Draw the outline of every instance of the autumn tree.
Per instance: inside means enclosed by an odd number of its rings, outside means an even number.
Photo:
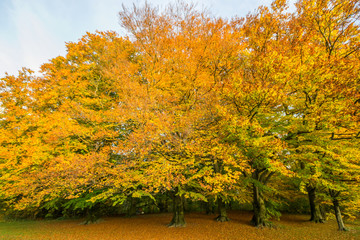
[[[0,197],[9,207],[37,214],[43,209],[61,209],[81,210],[88,215],[88,222],[95,221],[103,207],[128,206],[128,215],[133,215],[139,202],[145,199],[151,202],[161,195],[172,196],[174,214],[169,226],[178,227],[185,226],[184,203],[188,200],[202,201],[217,200],[219,211],[218,222],[228,221],[225,204],[231,201],[252,202],[254,214],[251,222],[258,227],[270,226],[270,217],[279,215],[274,203],[279,199],[284,178],[299,181],[301,190],[308,193],[313,221],[323,222],[318,202],[332,202],[340,230],[345,230],[340,209],[351,217],[358,208],[359,190],[360,96],[359,87],[359,3],[354,0],[299,0],[296,4],[296,13],[288,13],[285,1],[277,0],[268,7],[262,6],[244,18],[217,18],[191,4],[179,2],[161,9],[146,3],[142,6],[123,7],[119,14],[121,26],[128,32],[128,36],[120,37],[114,32],[88,33],[77,42],[67,43],[67,54],[50,60],[42,66],[42,75],[34,76],[30,70],[24,69],[16,76],[7,75],[0,80],[1,111],[0,116]]]
[[[120,105],[129,97],[126,87],[131,86],[130,80],[126,85],[118,83],[128,81],[129,77],[133,70],[131,65],[135,56],[131,42],[118,37],[112,32],[107,33],[87,34],[77,43],[67,43],[68,53],[66,57],[57,57],[42,66],[43,76],[31,81],[31,89],[28,94],[19,93],[19,97],[27,97],[32,100],[32,108],[26,107],[28,117],[35,118],[30,129],[25,125],[26,120],[21,120],[22,126],[18,129],[26,132],[25,138],[30,138],[32,146],[21,144],[21,148],[26,148],[25,152],[16,157],[21,164],[12,168],[20,173],[11,177],[17,176],[16,180],[10,180],[10,176],[3,176],[7,181],[9,188],[16,192],[12,198],[20,208],[26,207],[27,202],[37,207],[56,198],[65,199],[72,199],[87,195],[93,195],[94,190],[109,188],[102,182],[108,175],[108,169],[114,170],[112,166],[117,163],[114,159],[118,152],[114,150],[119,139],[123,138],[132,127],[128,122],[132,119],[128,114],[124,114],[124,107]],[[28,173],[22,165],[28,163],[35,171]],[[9,77],[3,81],[9,84],[14,77]],[[23,185],[32,186],[25,188],[13,187]],[[38,153],[30,153],[37,149],[42,151]],[[5,164],[9,165],[9,157],[3,156],[8,160]],[[117,169],[125,170],[126,166]],[[12,195],[12,190],[7,192]],[[9,118],[7,113],[5,120]]]
[[[31,176],[38,168],[42,161],[42,156],[47,150],[38,147],[39,141],[36,134],[32,134],[37,127],[36,121],[39,120],[33,110],[34,99],[32,97],[32,82],[35,78],[32,71],[28,69],[22,69],[17,77],[8,75],[0,80],[0,93],[1,101],[0,124],[1,128],[0,141],[0,154],[1,166],[0,170],[1,184],[1,197],[10,205],[15,203],[22,192],[29,188],[27,181],[22,181],[23,177],[27,175]],[[27,160],[34,155],[35,162]]]
[[[277,121],[281,112],[278,108],[284,98],[287,81],[287,59],[282,48],[287,24],[287,14],[283,11],[287,8],[282,1],[275,1],[270,8],[261,6],[254,14],[249,14],[243,23],[238,19],[238,30],[244,33],[243,39],[244,49],[239,55],[242,63],[231,79],[225,83],[221,93],[226,103],[227,112],[229,121],[225,129],[227,133],[226,141],[231,142],[238,147],[239,154],[245,156],[245,162],[250,170],[242,172],[251,184],[254,214],[252,222],[255,226],[267,226],[270,215],[266,203],[266,192],[270,189],[266,186],[274,174],[287,174],[283,152],[285,146],[280,137],[282,133],[277,127]]]
[[[147,170],[147,175],[154,180],[152,184],[157,183],[154,191],[172,191],[174,198],[174,217],[169,226],[183,226],[185,223],[183,215],[183,198],[193,198],[206,200],[205,196],[210,195],[216,197],[221,205],[228,195],[227,189],[239,175],[234,168],[227,167],[225,161],[231,164],[240,165],[231,159],[235,157],[231,146],[221,145],[224,149],[217,146],[220,138],[217,134],[211,134],[211,129],[217,129],[217,110],[212,103],[221,101],[214,92],[221,82],[237,64],[236,56],[239,43],[237,34],[226,20],[213,18],[205,12],[197,11],[194,6],[179,2],[178,5],[170,6],[162,12],[147,4],[142,8],[124,9],[120,14],[121,23],[130,33],[138,50],[143,57],[141,75],[142,80],[147,87],[147,115],[148,119],[134,141],[138,142],[140,138],[146,138],[139,147],[149,150],[143,157],[150,166]],[[224,206],[220,208],[220,221],[227,220]]]
[[[294,147],[291,157],[299,160],[300,165],[299,172],[309,193],[309,197],[312,215],[311,220],[322,222],[322,217],[319,213],[317,203],[314,199],[319,188],[330,192],[337,205],[336,199],[340,193],[333,194],[337,184],[341,186],[348,181],[350,176],[344,176],[344,183],[337,178],[341,175],[336,174],[340,169],[344,170],[348,167],[353,170],[357,169],[356,164],[346,152],[355,150],[359,131],[357,111],[357,101],[359,94],[357,87],[359,83],[358,73],[359,58],[359,26],[357,20],[359,16],[359,3],[355,1],[330,1],[300,1],[296,3],[297,11],[292,37],[294,42],[292,54],[298,57],[292,58],[299,63],[293,70],[294,78],[290,83],[291,89],[288,104],[284,105],[286,114],[292,118],[288,126],[289,132],[287,136],[288,142]],[[344,229],[338,209],[335,207],[340,230]],[[336,179],[329,182],[325,179],[330,175]],[[335,160],[342,154],[342,164]],[[355,190],[353,194],[359,194]]]

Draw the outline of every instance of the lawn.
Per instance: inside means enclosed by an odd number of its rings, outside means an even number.
[[[92,240],[96,239],[103,240],[116,240],[139,239],[143,240],[158,239],[215,239],[219,240],[228,239],[307,239],[317,239],[321,240],[330,239],[360,239],[360,224],[347,225],[351,230],[347,232],[339,232],[335,221],[331,220],[323,224],[317,224],[306,221],[310,216],[300,215],[283,215],[279,221],[274,221],[275,228],[269,229],[258,229],[248,225],[251,218],[251,213],[247,212],[233,211],[228,214],[232,221],[223,223],[219,223],[213,220],[215,216],[210,216],[200,213],[191,213],[186,215],[187,226],[184,228],[169,228],[165,225],[170,222],[172,216],[170,213],[162,214],[153,214],[137,216],[133,218],[115,217],[105,217],[98,223],[90,225],[81,225],[82,220],[20,221],[0,223],[0,240]]]

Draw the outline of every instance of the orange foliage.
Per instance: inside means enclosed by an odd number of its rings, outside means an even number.
[[[31,209],[35,215],[45,205],[57,200],[66,201],[85,199],[81,208],[92,207],[98,204],[118,205],[130,198],[148,197],[155,200],[154,195],[170,191],[175,197],[206,201],[210,199],[233,200],[253,203],[254,213],[253,223],[258,226],[267,226],[269,217],[277,212],[266,204],[278,196],[274,182],[286,179],[300,179],[302,186],[313,184],[322,186],[334,201],[339,200],[340,193],[349,200],[348,209],[355,211],[359,192],[360,153],[359,149],[360,129],[359,106],[360,102],[359,81],[360,57],[359,3],[355,0],[298,0],[295,13],[287,12],[286,0],[275,0],[270,7],[262,6],[244,18],[223,19],[215,17],[188,4],[181,2],[169,6],[163,11],[146,3],[143,7],[123,8],[119,15],[121,24],[130,34],[126,37],[120,37],[114,32],[88,33],[77,42],[67,43],[67,55],[54,58],[42,66],[42,75],[35,78],[30,70],[24,69],[16,76],[6,76],[0,80],[1,111],[0,116],[0,198],[14,209]]]

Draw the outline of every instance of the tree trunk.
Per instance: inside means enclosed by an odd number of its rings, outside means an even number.
[[[184,211],[185,212],[190,212],[191,210],[191,205],[190,207],[191,203],[186,199],[183,199]]]
[[[319,204],[317,203],[316,198],[316,189],[315,187],[307,186],[308,195],[310,207],[311,212],[311,216],[310,221],[312,221],[316,223],[324,223],[324,219],[320,210]]]
[[[186,225],[186,223],[184,217],[184,201],[183,197],[175,194],[173,204],[174,204],[173,211],[173,217],[170,223],[169,225],[168,223],[168,227],[185,227]]]
[[[204,203],[205,205],[205,210],[207,215],[215,214],[214,205],[214,204],[212,199],[208,199],[208,201]]]
[[[339,229],[339,231],[347,231],[347,230],[344,225],[341,214],[339,203],[338,199],[334,198],[333,199],[333,203],[335,214]]]
[[[157,206],[161,214],[162,213],[167,212],[167,207],[168,209],[167,203],[167,199],[163,200],[164,199],[160,199],[158,202],[158,205]]]
[[[96,223],[99,221],[99,213],[97,207],[98,206],[93,206],[92,208],[88,208],[86,211],[86,218],[84,222],[82,224],[86,225]]]
[[[126,214],[127,217],[132,217],[136,215],[136,210],[137,198],[134,198],[130,196],[128,199],[129,199],[129,206],[128,210]]]
[[[219,197],[218,200],[218,207],[219,215],[216,219],[216,221],[220,222],[224,222],[229,221],[231,220],[227,217],[226,207],[221,197]]]
[[[266,208],[262,193],[260,191],[258,187],[254,184],[253,187],[253,210],[254,214],[252,219],[251,222],[254,226],[259,227],[265,227],[270,225],[266,218]]]
[[[165,200],[164,204],[165,208],[164,207],[164,212],[169,212],[169,202],[168,204],[169,198],[167,194]]]

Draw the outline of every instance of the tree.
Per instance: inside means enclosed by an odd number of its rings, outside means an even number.
[[[332,203],[340,230],[345,230],[341,214],[351,217],[358,211],[359,188],[360,94],[359,90],[360,58],[359,2],[352,0],[298,0],[296,13],[287,13],[285,0],[275,0],[270,7],[262,6],[245,18],[221,19],[182,1],[161,10],[146,3],[141,7],[123,8],[119,15],[121,24],[129,34],[123,38],[112,32],[88,33],[77,42],[67,44],[67,55],[54,58],[42,66],[42,76],[35,77],[30,70],[23,69],[18,76],[6,76],[0,80],[1,111],[0,116],[0,197],[9,207],[35,215],[73,210],[89,216],[85,223],[96,221],[105,208],[110,211],[122,204],[129,216],[135,214],[138,203],[162,201],[161,194],[172,198],[174,216],[168,226],[177,227],[185,226],[184,205],[187,201],[217,201],[219,210],[218,222],[228,221],[226,203],[233,201],[252,203],[254,214],[251,222],[258,227],[270,226],[270,217],[280,216],[275,204],[288,193],[283,191],[283,183],[289,179],[300,186],[301,191],[308,193],[313,221],[322,223],[319,204]]]
[[[134,50],[130,42],[118,37],[112,32],[107,33],[87,34],[77,43],[69,43],[67,56],[54,58],[48,63],[42,66],[43,76],[35,79],[31,79],[31,88],[26,89],[27,94],[14,92],[17,96],[28,97],[31,101],[31,107],[26,107],[26,117],[33,119],[30,123],[26,118],[19,118],[19,130],[24,133],[20,137],[27,140],[19,146],[15,142],[12,146],[25,151],[13,157],[22,163],[14,166],[11,174],[3,176],[6,181],[5,187],[14,190],[7,193],[13,194],[10,202],[20,209],[27,207],[28,203],[36,208],[56,198],[65,199],[77,198],[86,194],[93,195],[93,191],[99,189],[107,190],[109,186],[103,185],[104,178],[108,176],[108,170],[118,163],[112,158],[117,154],[114,150],[118,141],[126,135],[128,123],[130,117],[119,103],[124,102],[129,96],[125,86],[132,86],[128,76],[133,71],[132,64],[134,57]],[[9,76],[6,80],[7,84],[13,82],[14,77]],[[26,163],[31,171],[24,171]],[[128,82],[121,86],[118,81]],[[11,158],[4,156],[7,160],[7,166]],[[10,109],[12,114],[17,114],[14,110]],[[8,149],[10,144],[2,145]],[[7,114],[6,120],[11,116]],[[123,167],[116,170],[127,169]],[[4,94],[11,93],[7,90]]]
[[[221,19],[216,19],[203,12],[197,11],[194,6],[183,3],[177,5],[169,6],[163,13],[147,4],[142,8],[125,9],[119,14],[122,24],[131,34],[134,39],[134,43],[143,57],[141,75],[142,80],[147,87],[147,97],[146,114],[141,122],[146,122],[133,140],[138,144],[139,138],[147,139],[137,146],[144,152],[145,166],[148,177],[154,180],[151,184],[155,184],[152,189],[156,191],[169,191],[173,192],[175,207],[174,217],[169,226],[181,226],[185,225],[182,208],[183,198],[205,199],[205,195],[221,192],[225,197],[228,193],[222,187],[222,183],[233,181],[227,179],[230,175],[232,179],[237,176],[232,170],[221,172],[219,162],[227,160],[214,155],[218,153],[232,152],[228,150],[216,150],[215,146],[218,141],[218,136],[209,133],[212,126],[216,127],[216,109],[210,103],[219,100],[213,92],[218,85],[231,69],[229,67],[236,65],[232,61],[237,52],[231,53],[233,48],[239,45],[230,38],[237,35],[231,33],[233,29],[227,22]],[[216,191],[209,185],[213,185],[216,177]],[[228,154],[225,158],[233,158]],[[202,144],[210,144],[208,147]]]
[[[289,120],[287,139],[289,144],[294,147],[291,157],[298,160],[300,164],[299,173],[307,186],[312,213],[312,220],[322,222],[315,199],[315,188],[323,188],[328,189],[334,187],[333,183],[324,181],[329,170],[324,170],[338,165],[329,161],[329,157],[339,154],[341,148],[345,149],[353,145],[341,145],[338,140],[348,139],[352,143],[356,142],[357,136],[359,131],[356,104],[359,93],[356,89],[358,85],[358,67],[359,62],[357,57],[359,50],[359,27],[356,23],[359,16],[359,5],[357,1],[299,1],[297,5],[297,15],[294,21],[298,28],[293,28],[293,39],[295,43],[291,54],[299,57],[293,59],[299,63],[294,69],[294,80],[290,82],[291,90],[289,94],[288,103],[284,105],[286,114]],[[336,174],[334,168],[329,175]],[[339,229],[343,231],[343,228],[339,221]],[[346,163],[352,159],[343,159]]]
[[[273,174],[285,174],[289,172],[285,166],[285,161],[283,154],[285,146],[280,137],[282,133],[277,126],[278,117],[282,114],[278,107],[284,99],[286,91],[288,62],[283,50],[288,15],[283,12],[287,8],[282,1],[275,1],[270,9],[266,7],[260,7],[256,13],[248,15],[244,23],[238,20],[239,31],[243,32],[243,50],[240,54],[242,63],[233,76],[226,83],[221,93],[226,102],[227,113],[229,121],[224,129],[227,133],[226,141],[231,142],[239,148],[239,155],[244,156],[249,170],[242,172],[252,186],[252,191],[254,215],[252,221],[255,226],[262,227],[268,225],[269,213],[265,201],[265,194],[268,189],[267,185]]]

